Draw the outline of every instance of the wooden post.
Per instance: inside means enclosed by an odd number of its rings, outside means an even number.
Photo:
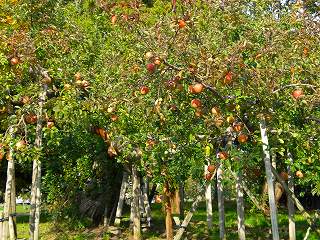
[[[127,189],[128,183],[128,174],[125,170],[123,173],[123,174],[121,186],[120,190],[119,199],[116,212],[115,222],[115,226],[120,226],[122,214],[123,206],[125,198],[125,194]]]
[[[239,240],[245,240],[245,233],[244,214],[244,201],[242,185],[242,173],[241,169],[240,169],[237,174],[236,182],[237,198],[237,206],[238,224],[238,232]]]
[[[9,225],[9,231],[10,239],[16,239],[17,237],[16,221],[16,217],[14,216],[16,213],[16,191],[15,172],[15,167],[13,163],[13,172],[11,184],[11,188],[10,201],[11,201],[10,206]],[[13,154],[13,148],[10,148],[10,150],[9,155],[10,153],[12,160],[10,161],[14,161]]]
[[[193,203],[191,209],[187,214],[184,220],[181,225],[181,226],[176,234],[173,239],[176,240],[180,240],[182,238],[183,234],[187,227],[199,203],[202,199],[201,195],[199,194],[195,201]]]
[[[220,239],[226,239],[225,232],[225,220],[224,201],[224,197],[222,180],[223,178],[223,165],[221,162],[218,167],[217,174],[217,188],[218,202],[219,220],[219,227],[220,235],[219,233]]]
[[[137,170],[135,166],[132,167],[133,188],[133,206],[132,204],[133,210],[133,240],[140,240],[141,238],[141,224],[139,207],[140,193],[141,193],[140,186],[140,180],[138,175]]]
[[[277,217],[277,211],[275,199],[275,194],[273,180],[272,172],[271,167],[272,169],[270,158],[269,146],[267,133],[266,124],[264,117],[262,117],[260,121],[260,127],[262,142],[263,151],[263,155],[265,166],[267,180],[268,188],[268,192],[270,211],[272,230],[273,240],[279,240],[279,235]]]
[[[11,216],[13,208],[12,206],[13,200],[12,202],[13,192],[12,186],[13,186],[15,172],[14,163],[13,149],[12,142],[11,142],[9,151],[7,157],[8,162],[7,169],[7,173],[6,188],[5,192],[4,215],[5,220],[3,223],[3,238],[4,240],[11,239],[15,239],[16,237],[14,233],[14,224],[12,216]],[[11,141],[13,137],[14,129],[12,126],[9,130]]]
[[[3,211],[0,211],[0,240],[3,240],[3,221],[4,223],[3,219],[4,217]]]
[[[206,206],[207,220],[207,224],[208,230],[212,229],[213,225],[212,220],[212,188],[211,181],[207,181],[209,182],[206,182],[205,196],[206,202]],[[205,165],[205,174],[209,173],[208,172],[207,167],[208,169],[209,162],[208,165]]]
[[[164,195],[164,201],[166,216],[165,220],[166,230],[166,239],[168,240],[172,240],[173,238],[173,227],[172,214],[171,199],[171,195],[169,187],[169,184],[166,180],[164,187],[164,192],[163,197]]]
[[[289,228],[289,240],[294,240],[296,239],[295,222],[294,218],[295,210],[294,204],[292,200],[288,197],[287,200],[288,210]],[[294,176],[290,165],[293,165],[293,158],[291,153],[289,151],[288,153],[288,157],[290,164],[288,167],[288,187],[290,191],[294,193]]]
[[[37,158],[33,160],[32,186],[31,187],[31,196],[30,213],[29,224],[30,240],[38,240],[39,238],[40,211],[41,197],[41,189],[40,191],[41,183],[41,163],[40,154],[38,154]],[[43,110],[43,106],[45,102],[46,95],[48,86],[43,84],[43,90],[40,95],[39,102],[39,111],[37,115],[36,138],[35,142],[35,146],[40,153],[42,146],[42,126]]]

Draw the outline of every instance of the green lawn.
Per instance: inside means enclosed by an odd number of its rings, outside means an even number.
[[[74,231],[67,230],[62,224],[53,225],[48,215],[42,214],[40,229],[41,231],[41,239],[59,239],[63,240],[72,239],[76,240],[95,239],[109,239],[109,235],[104,228],[94,228],[90,229],[84,228],[82,230]],[[194,215],[187,229],[186,233],[187,239],[197,239],[201,240],[210,239],[219,239],[218,216],[217,205],[214,203],[213,210],[213,228],[209,232],[206,226],[206,220],[205,203],[201,203]],[[250,212],[248,207],[245,216],[246,233],[247,239],[262,239],[260,240],[270,239],[270,220],[266,218],[263,214],[254,211]],[[164,239],[164,217],[161,209],[161,205],[155,203],[152,207],[153,226],[150,232],[144,233],[145,239],[155,240],[158,239]],[[225,204],[226,228],[227,239],[237,239],[237,223],[236,206],[234,202],[228,202]],[[287,227],[288,221],[286,211],[284,208],[280,208],[278,214],[278,219],[280,231],[280,239],[288,239]],[[28,216],[17,217],[18,227],[18,238],[28,238]],[[303,239],[308,226],[302,215],[298,214],[295,216],[296,221],[297,239]],[[129,219],[127,214],[123,220],[122,228],[124,233],[121,239],[128,239],[128,233]],[[24,207],[21,205],[17,205],[17,213],[28,213],[29,209],[28,206]],[[312,232],[308,239],[311,240],[315,240],[320,239],[320,237],[313,232]],[[187,210],[191,203],[187,203]],[[0,212],[2,209],[0,206]]]

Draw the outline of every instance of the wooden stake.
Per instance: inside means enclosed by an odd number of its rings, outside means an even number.
[[[225,220],[224,201],[224,197],[222,180],[223,178],[223,165],[221,162],[220,164],[217,171],[217,188],[218,202],[219,220],[219,229],[220,233],[219,235],[220,239],[226,239],[225,232]]]
[[[183,222],[182,222],[181,226],[176,234],[173,239],[176,240],[180,240],[182,238],[183,234],[187,227],[192,217],[194,212],[195,212],[197,207],[199,203],[202,199],[202,197],[203,196],[199,195],[198,196],[194,202],[193,203],[191,209],[187,214]]]
[[[11,142],[9,152],[7,158],[8,162],[7,169],[7,177],[5,194],[4,215],[5,220],[3,224],[3,239],[5,240],[10,239],[14,239],[16,238],[14,228],[14,224],[13,219],[11,215],[13,213],[12,211],[15,207],[11,206],[16,204],[15,203],[13,204],[12,198],[14,197],[12,192],[16,190],[12,188],[14,181],[15,169],[14,165],[13,148],[12,144]],[[9,131],[11,140],[13,139],[14,129],[13,127],[10,127]]]
[[[179,216],[182,222],[182,219],[184,219],[184,183],[182,182],[179,183],[179,187],[180,203],[180,207],[179,205],[180,211],[180,216]]]
[[[206,206],[207,220],[207,224],[208,230],[212,229],[213,225],[212,220],[212,188],[211,181],[207,182],[206,183],[205,195],[206,201]],[[205,174],[209,173],[208,172],[207,167],[208,169],[209,162],[208,165],[205,165]]]
[[[133,240],[140,240],[141,238],[141,223],[139,207],[139,202],[141,190],[140,189],[140,181],[137,170],[135,166],[132,167],[133,188],[133,206],[132,204],[133,210]]]
[[[31,191],[30,217],[29,220],[30,225],[29,229],[30,235],[30,240],[38,240],[39,238],[40,211],[41,197],[41,164],[40,153],[38,156],[33,162],[32,184]],[[45,100],[48,86],[43,84],[43,90],[40,95],[39,102],[39,111],[37,115],[36,137],[35,144],[38,151],[41,151],[42,145],[42,129],[43,107]]]
[[[121,221],[123,206],[125,198],[125,194],[127,189],[128,183],[128,174],[125,170],[123,173],[123,174],[121,186],[120,192],[119,199],[116,212],[115,222],[115,226],[120,226],[121,222]]]
[[[0,211],[0,221],[1,219],[0,224],[0,240],[3,240],[3,220],[4,216],[3,211]]]
[[[295,210],[294,204],[292,200],[289,198],[287,198],[288,211],[289,227],[289,240],[294,240],[296,239],[295,222],[294,218]],[[288,157],[290,164],[288,167],[288,187],[290,191],[294,193],[294,176],[290,165],[293,165],[293,158],[291,153],[289,151],[288,153]]]
[[[238,224],[238,232],[239,240],[245,240],[245,233],[244,214],[244,202],[242,184],[242,172],[240,169],[237,174],[236,182],[237,198],[237,206]]]
[[[275,195],[273,179],[271,168],[272,168],[270,158],[269,146],[267,132],[265,119],[261,117],[260,124],[260,129],[263,147],[263,155],[265,166],[267,180],[268,188],[268,192],[270,211],[272,230],[273,240],[279,240],[279,235],[277,217],[277,211],[275,199]]]

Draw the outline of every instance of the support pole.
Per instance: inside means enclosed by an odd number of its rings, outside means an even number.
[[[123,173],[123,174],[121,186],[120,192],[119,199],[116,212],[115,222],[115,226],[120,226],[122,214],[123,206],[125,198],[125,194],[127,189],[128,183],[128,174],[125,170]]]
[[[289,240],[296,240],[296,236],[295,223],[294,217],[295,211],[294,203],[288,196],[287,200],[288,210],[289,228]],[[293,173],[291,169],[291,165],[293,165],[293,158],[291,153],[289,151],[288,153],[288,157],[290,164],[288,167],[288,187],[290,191],[294,193],[294,177]]]
[[[270,148],[269,146],[267,132],[265,119],[263,116],[260,120],[260,125],[261,137],[262,141],[263,155],[267,180],[268,188],[268,192],[270,211],[272,230],[273,240],[279,240],[279,235],[277,217],[277,211],[275,199],[275,195],[273,177],[271,169],[272,167],[270,159],[270,154],[269,150]]]
[[[40,191],[41,183],[41,163],[40,154],[42,146],[42,128],[43,108],[45,101],[48,86],[43,84],[43,90],[40,95],[39,102],[39,110],[37,115],[36,138],[35,142],[35,146],[39,152],[37,158],[33,160],[33,166],[32,181],[31,194],[30,215],[29,222],[30,226],[29,228],[30,236],[30,240],[38,240],[39,238],[40,211],[41,197],[41,189]]]
[[[225,220],[224,201],[224,196],[222,180],[223,178],[223,165],[224,164],[220,163],[217,172],[217,188],[218,202],[219,220],[219,228],[220,232],[219,236],[222,240],[226,239],[225,232]]]
[[[207,181],[209,182],[206,182],[205,196],[206,202],[206,208],[207,220],[207,224],[208,230],[212,229],[213,225],[212,218],[212,186],[211,181]],[[205,174],[209,173],[208,172],[207,167],[208,169],[209,162],[208,165],[205,165]]]
[[[245,234],[244,214],[244,198],[242,184],[242,172],[240,169],[237,174],[236,182],[237,198],[237,206],[238,224],[238,232],[239,240],[244,240],[246,239]]]

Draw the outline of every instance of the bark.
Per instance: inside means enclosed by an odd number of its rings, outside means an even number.
[[[223,174],[222,165],[220,162],[220,164],[217,171],[217,188],[218,202],[219,220],[219,230],[220,234],[219,235],[220,239],[226,239],[225,232],[225,220],[224,201],[224,196],[222,180],[223,179],[222,172]]]
[[[168,182],[165,182],[164,191],[164,200],[166,216],[165,220],[166,230],[166,239],[168,240],[172,240],[173,238],[173,227],[172,214],[171,199],[171,195]]]
[[[40,191],[41,183],[41,163],[40,154],[38,156],[33,162],[32,184],[31,191],[30,217],[29,221],[30,225],[29,229],[30,235],[30,240],[38,240],[39,238],[40,211],[41,197],[41,189]],[[39,102],[39,111],[37,115],[36,138],[35,145],[39,152],[41,151],[42,145],[42,129],[43,107],[45,101],[48,85],[43,85],[43,91],[40,95]]]
[[[295,209],[293,201],[289,198],[287,198],[288,211],[289,227],[289,240],[296,240],[295,221],[294,219]],[[290,152],[288,152],[288,158],[290,162],[290,164],[288,167],[288,187],[290,191],[294,193],[294,176],[290,165],[294,164],[293,163],[293,158]]]
[[[179,187],[180,203],[180,207],[179,205],[180,211],[180,218],[181,220],[184,219],[184,183],[179,183]]]
[[[148,193],[147,195],[148,189],[148,181],[147,179],[143,181],[143,200],[145,212],[146,218],[147,227],[151,227],[151,210],[150,205],[148,199]]]
[[[136,167],[133,166],[132,168],[133,188],[133,206],[132,204],[133,210],[133,240],[140,240],[141,238],[141,223],[139,207],[139,203],[141,191],[140,186],[140,180],[137,171]]]
[[[275,199],[275,195],[273,178],[271,169],[272,169],[270,158],[269,146],[267,132],[265,119],[263,117],[260,121],[260,126],[261,136],[263,147],[263,155],[267,180],[268,186],[268,192],[270,211],[272,230],[273,240],[279,240],[279,235],[277,217],[277,211]]]
[[[245,240],[245,233],[244,214],[244,201],[242,185],[242,172],[240,169],[237,174],[236,182],[237,198],[237,206],[238,224],[238,235],[240,240]]]
[[[125,198],[125,194],[127,189],[128,181],[128,173],[124,171],[122,180],[121,187],[120,191],[118,204],[116,213],[115,226],[120,226],[122,214],[123,206]]]

